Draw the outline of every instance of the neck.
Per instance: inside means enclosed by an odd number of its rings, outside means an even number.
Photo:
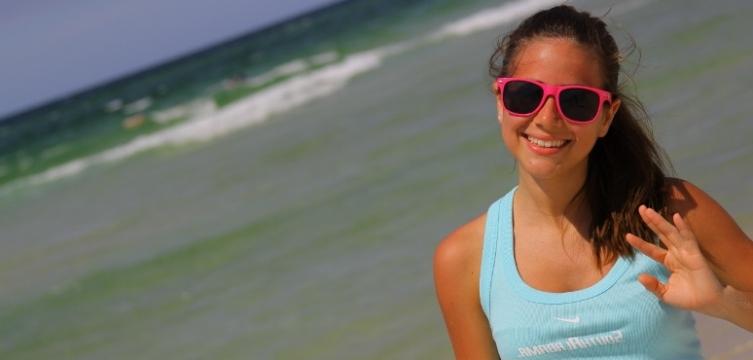
[[[572,220],[575,218],[582,218],[577,214],[584,210],[582,197],[578,194],[585,182],[586,172],[578,172],[577,176],[569,175],[545,179],[535,178],[529,174],[520,171],[518,188],[516,198],[516,202],[521,210],[525,212],[534,212],[541,216],[546,216],[561,220],[565,218]]]
[[[585,184],[586,174],[585,168],[584,171],[572,172],[567,176],[556,177],[547,179],[536,178],[527,173],[521,171],[519,177],[519,184],[513,200],[514,213],[524,215],[519,219],[528,218],[524,221],[532,221],[539,226],[554,226],[561,229],[563,244],[568,243],[570,248],[575,244],[588,244],[591,249],[590,239],[591,237],[589,228],[591,220],[591,213],[583,193],[578,194]],[[611,261],[608,254],[602,250],[602,254],[594,259],[596,266],[600,267]],[[567,232],[576,236],[566,236]]]

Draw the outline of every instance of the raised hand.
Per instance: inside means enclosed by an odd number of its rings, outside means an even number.
[[[673,225],[654,210],[642,205],[638,211],[643,220],[665,246],[667,250],[648,242],[633,234],[627,234],[626,239],[632,246],[656,261],[663,264],[671,273],[666,284],[662,283],[654,276],[647,274],[641,274],[638,279],[644,287],[653,293],[661,300],[666,303],[679,308],[714,314],[722,296],[723,287],[715,275],[701,252],[695,236],[689,227],[678,213],[672,216]]]

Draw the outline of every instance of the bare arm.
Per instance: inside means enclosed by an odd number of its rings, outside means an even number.
[[[753,332],[753,292],[742,292],[730,286],[726,286],[723,291],[719,307],[720,307],[718,317],[725,319],[749,331]]]
[[[662,301],[677,307],[700,312],[727,320],[749,331],[753,331],[753,292],[742,290],[738,287],[743,287],[747,290],[753,280],[753,254],[751,241],[720,206],[704,193],[688,183],[682,183],[684,201],[694,204],[693,210],[685,209],[687,220],[679,213],[674,214],[670,222],[651,209],[642,206],[638,211],[644,221],[657,235],[667,249],[662,249],[631,234],[626,235],[627,241],[637,249],[666,266],[671,272],[667,283],[661,283],[653,275],[643,274],[639,277],[639,281]],[[708,259],[717,259],[715,263]]]
[[[481,216],[454,231],[441,241],[434,255],[434,277],[437,297],[446,325],[456,359],[499,359],[487,319],[482,310],[479,297],[479,274],[485,216]]]
[[[716,201],[703,191],[689,182],[678,179],[670,179],[670,200],[669,204],[671,212],[677,212],[683,217],[696,238],[702,252],[715,274],[723,284],[730,285],[739,290],[753,293],[753,241],[742,230],[728,213]]]

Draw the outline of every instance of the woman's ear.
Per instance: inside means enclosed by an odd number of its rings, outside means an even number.
[[[621,100],[615,99],[611,104],[607,112],[605,120],[602,124],[602,126],[599,131],[599,137],[603,137],[607,134],[613,120],[621,105]]]
[[[491,89],[494,95],[497,113],[497,118],[499,123],[503,122],[502,121],[502,115],[504,110],[502,105],[500,96],[499,95],[499,90],[496,81],[493,81],[491,85]]]

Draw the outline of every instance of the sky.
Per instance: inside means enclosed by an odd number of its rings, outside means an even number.
[[[0,119],[13,114],[121,76],[226,40],[338,1],[334,0],[135,0],[122,1],[79,0],[0,0],[0,81]]]

